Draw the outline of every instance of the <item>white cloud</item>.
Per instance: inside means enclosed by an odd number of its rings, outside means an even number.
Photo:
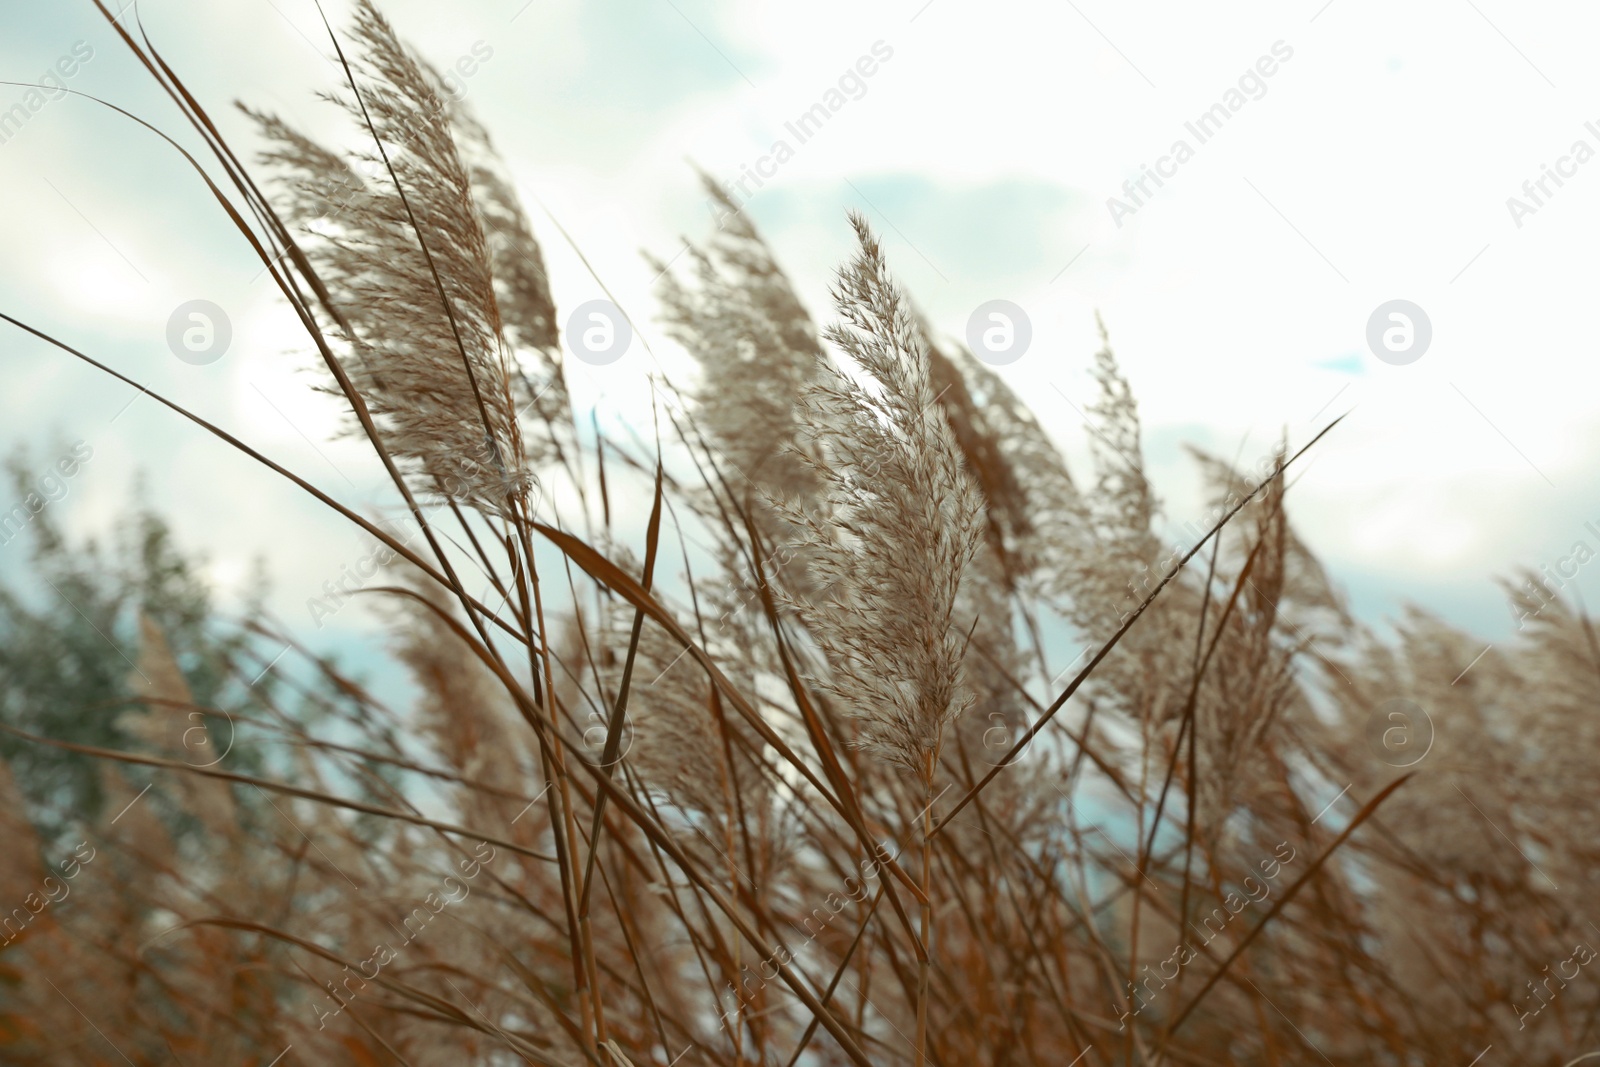
[[[549,206],[671,370],[683,367],[657,331],[643,247],[667,258],[710,223],[685,157],[734,178],[880,38],[895,54],[750,203],[819,319],[830,269],[848,249],[842,207],[864,207],[921,307],[954,337],[977,301],[1001,295],[1028,308],[1036,326],[1033,351],[1003,372],[1077,455],[1085,399],[1095,309],[1104,313],[1158,453],[1151,458],[1173,510],[1198,498],[1173,442],[1181,432],[1264,451],[1285,426],[1296,443],[1334,413],[1356,406],[1296,493],[1301,526],[1338,567],[1428,594],[1437,578],[1502,570],[1582,506],[1600,401],[1588,308],[1599,277],[1586,236],[1600,221],[1600,163],[1581,170],[1517,229],[1504,202],[1582,136],[1595,76],[1582,50],[1600,15],[1574,4],[1539,10],[1433,3],[1394,8],[1356,0],[1231,8],[1000,3],[741,5],[683,1],[635,19],[621,4],[546,3],[437,5],[401,0],[384,5],[403,35],[446,64],[481,40],[494,49],[468,91],[529,192]],[[183,394],[326,485],[349,488],[256,393],[257,386],[336,463],[360,466],[355,446],[325,443],[334,415],[294,370],[295,334],[219,213],[160,144],[87,107],[55,104],[0,154],[0,242],[30,252],[0,271],[2,304],[100,345],[99,354]],[[334,79],[311,5],[204,5],[170,0],[140,5],[148,26],[232,131],[246,128],[222,103],[237,96],[326,131],[333,117],[308,95]],[[172,113],[104,31],[77,13],[38,8],[0,50],[8,71],[35,71],[86,34],[100,51],[82,83],[171,126]],[[1295,50],[1266,86],[1119,230],[1104,205],[1281,39]],[[174,303],[206,291],[235,314],[240,350],[207,379],[165,360],[154,337]],[[190,525],[267,551],[282,572],[312,566],[298,504],[262,510],[232,488],[205,503],[217,520]],[[68,393],[115,413],[126,388],[82,389],[62,358],[41,355],[11,377],[32,395],[2,402],[18,433],[38,438]],[[1364,349],[1367,314],[1394,296],[1417,301],[1433,318],[1433,349],[1410,367],[1381,365]],[[575,367],[574,394],[648,426],[650,359],[641,348],[610,368]],[[126,447],[162,480],[180,450],[197,480],[235,466],[188,450],[188,431],[152,411]],[[530,199],[563,310],[602,292]],[[36,180],[35,171],[69,179],[75,204],[152,279],[148,286]],[[1060,200],[1020,218],[1004,212],[1023,190],[1055,190]],[[175,510],[200,506],[172,490]]]

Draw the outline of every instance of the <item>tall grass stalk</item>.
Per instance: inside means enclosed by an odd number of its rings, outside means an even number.
[[[712,183],[725,223],[659,276],[661,325],[698,366],[679,383],[654,379],[659,428],[648,443],[572,406],[541,246],[486,132],[368,0],[329,39],[343,81],[327,95],[365,147],[337,150],[258,110],[243,133],[208,112],[142,31],[96,4],[205,148],[194,156],[150,125],[251,250],[304,331],[306,355],[388,480],[381,500],[340,500],[223,427],[152,391],[162,407],[339,515],[396,560],[363,594],[382,606],[394,663],[414,681],[415,701],[396,709],[270,619],[252,617],[214,648],[157,596],[159,557],[121,577],[72,566],[70,541],[39,519],[38,568],[139,649],[136,672],[102,684],[84,715],[116,714],[117,730],[66,736],[59,682],[34,668],[93,644],[77,619],[54,626],[0,590],[0,619],[28,654],[0,651],[0,819],[10,847],[1,872],[0,955],[0,1058],[21,1064],[103,1061],[59,1036],[83,1032],[79,1004],[128,1062],[270,1063],[288,1048],[305,1062],[366,1064],[1093,1065],[1469,1062],[1491,1043],[1543,1065],[1596,1038],[1600,995],[1563,966],[1578,959],[1598,825],[1553,784],[1584,780],[1598,652],[1587,615],[1543,597],[1525,639],[1479,664],[1469,637],[1420,612],[1386,642],[1359,624],[1290,521],[1290,480],[1337,419],[1247,474],[1197,451],[1217,518],[1191,546],[1170,552],[1143,459],[1139,410],[1106,336],[1090,367],[1092,470],[1070,472],[1052,436],[998,375],[918,318],[866,220],[846,217],[855,245],[833,284],[833,325],[818,329],[753,222]],[[90,763],[106,804],[70,824],[104,859],[77,862],[70,903],[41,906],[69,867],[40,819],[43,754]],[[1438,751],[1412,776],[1376,759],[1365,726],[1396,697],[1434,708]],[[144,384],[24,314],[0,318],[121,382]],[[183,740],[226,723],[251,755],[198,766]]]

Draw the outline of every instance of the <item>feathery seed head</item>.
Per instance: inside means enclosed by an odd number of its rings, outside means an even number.
[[[860,373],[853,377],[823,358],[801,401],[802,435],[813,448],[801,452],[824,487],[822,514],[789,509],[821,592],[812,603],[797,605],[829,664],[824,687],[861,727],[860,745],[927,778],[931,773],[946,726],[968,703],[961,666],[965,629],[952,617],[964,570],[980,544],[982,501],[929,385],[929,353],[865,221],[852,215],[861,251],[839,275],[833,298],[843,321],[824,334]]]

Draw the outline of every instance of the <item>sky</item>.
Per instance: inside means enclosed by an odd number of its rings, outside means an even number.
[[[881,235],[894,273],[941,335],[962,339],[980,306],[1004,299],[1027,317],[1030,344],[997,371],[1030,403],[1084,480],[1098,312],[1140,403],[1150,473],[1173,530],[1207,513],[1191,444],[1253,467],[1284,435],[1297,448],[1340,413],[1347,417],[1310,455],[1290,498],[1291,518],[1364,619],[1379,625],[1413,602],[1497,644],[1516,630],[1496,578],[1600,546],[1600,381],[1590,309],[1599,274],[1590,240],[1600,216],[1600,79],[1583,47],[1600,29],[1600,11],[1574,4],[1515,5],[1499,0],[1116,5],[1105,0],[728,3],[711,0],[393,0],[382,7],[402,36],[442,69],[470,56],[459,84],[516,175],[563,311],[612,292],[640,334],[623,358],[602,367],[568,361],[573,396],[614,423],[648,420],[648,374],[689,371],[656,322],[649,254],[670,262],[714,223],[694,167],[732,185],[819,322],[828,322],[827,283],[851,250],[846,211],[860,210]],[[357,443],[335,440],[339,410],[321,396],[305,340],[243,243],[176,151],[146,129],[83,98],[51,99],[32,111],[23,85],[0,86],[0,306],[211,419],[358,507],[380,496],[378,466]],[[312,627],[303,602],[367,549],[344,522],[129,388],[8,326],[0,334],[0,448],[26,445],[41,476],[80,440],[92,451],[52,508],[70,531],[104,535],[138,495],[167,516],[225,594],[242,589],[257,558],[273,575],[273,607],[316,639],[359,624],[349,616]],[[318,10],[309,0],[148,0],[135,9],[147,34],[239,144],[254,143],[236,100],[324,137],[351,137],[315,94],[338,84]],[[193,149],[176,114],[86,0],[0,5],[0,78],[27,83],[69,68],[68,87],[117,103]],[[175,309],[196,299],[221,307],[232,331],[223,357],[197,365],[174,358],[166,333]],[[1391,301],[1408,301],[1413,338],[1432,338],[1409,363],[1373,350]],[[0,548],[0,578],[24,566],[15,546]],[[1600,593],[1588,567],[1562,591]],[[341,28],[349,7],[332,2],[327,15]],[[820,103],[826,123],[796,125]],[[26,121],[2,121],[21,102]]]

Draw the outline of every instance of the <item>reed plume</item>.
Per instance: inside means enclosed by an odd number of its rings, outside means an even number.
[[[834,303],[843,321],[824,332],[860,378],[824,361],[800,400],[802,457],[823,486],[821,512],[788,509],[811,559],[810,574],[822,590],[816,601],[799,606],[830,672],[820,683],[860,728],[858,745],[930,782],[945,730],[971,699],[962,684],[963,631],[952,615],[964,571],[980,544],[982,512],[979,496],[948,427],[933,405],[927,349],[864,219],[851,216],[860,249],[835,282]]]
[[[261,159],[283,177],[282,211],[304,234],[307,254],[330,294],[348,376],[383,429],[383,439],[394,456],[411,463],[424,491],[500,514],[528,492],[532,477],[524,451],[512,380],[512,360],[496,288],[495,257],[474,192],[474,173],[502,216],[510,215],[503,189],[482,166],[475,171],[461,158],[440,84],[401,42],[370,0],[360,0],[351,32],[357,47],[350,88],[333,98],[373,146],[341,155],[316,143],[273,116],[250,111],[273,146]],[[548,302],[525,260],[531,252],[511,215],[512,234],[499,240],[503,290],[517,302],[516,336],[537,347],[554,343]]]
[[[0,1023],[5,1063],[690,1064],[749,1067],[903,1064],[1383,1065],[1507,1061],[1559,1067],[1594,1039],[1600,1004],[1587,959],[1599,793],[1590,782],[1600,645],[1586,612],[1531,576],[1511,593],[1523,629],[1493,647],[1420,610],[1385,635],[1358,622],[1291,515],[1298,452],[1284,439],[1251,471],[1196,449],[1205,515],[1165,515],[1147,464],[1140,411],[1102,323],[1084,407],[1093,469],[1069,471],[1057,437],[1003,379],[915,313],[863,218],[832,292],[838,323],[820,332],[749,213],[702,175],[719,222],[660,283],[661,321],[698,370],[694,381],[652,380],[661,417],[651,443],[572,407],[543,249],[487,132],[366,0],[348,33],[351,82],[331,95],[366,149],[326,145],[255,111],[277,197],[264,197],[200,102],[115,11],[100,9],[194,127],[230,183],[217,193],[294,311],[424,537],[400,534],[154,390],[156,401],[349,521],[399,562],[360,592],[391,604],[379,688],[257,612],[229,626],[158,520],[142,516],[115,567],[41,514],[30,519],[33,571],[57,588],[0,592]],[[1386,759],[1396,701],[1433,716],[1421,774]],[[148,389],[75,345],[4,315],[64,353]]]

